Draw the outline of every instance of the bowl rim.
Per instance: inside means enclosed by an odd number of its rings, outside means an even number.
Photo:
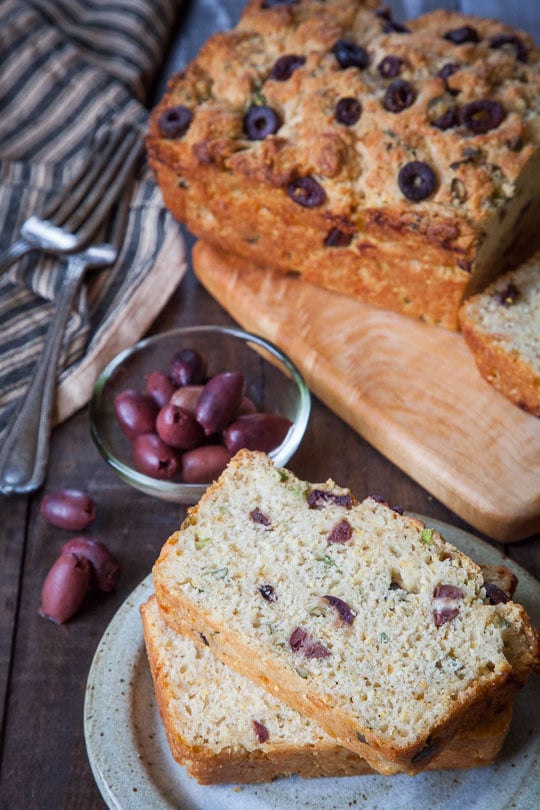
[[[255,344],[274,356],[285,367],[298,388],[299,394],[298,415],[285,439],[278,448],[268,454],[277,467],[285,464],[297,450],[304,435],[309,421],[311,410],[311,393],[300,371],[293,361],[273,342],[256,334],[237,327],[207,324],[183,327],[163,331],[142,339],[116,354],[100,372],[94,385],[88,408],[88,414],[91,435],[100,453],[105,460],[125,482],[145,492],[159,495],[192,494],[195,501],[213,482],[199,484],[153,478],[142,473],[118,459],[104,441],[97,427],[97,410],[104,387],[114,372],[128,358],[165,338],[170,339],[193,333],[201,334],[217,332]]]

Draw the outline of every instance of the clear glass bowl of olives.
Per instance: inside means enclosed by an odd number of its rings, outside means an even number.
[[[267,452],[278,466],[286,465],[302,441],[309,419],[311,400],[309,391],[298,369],[280,349],[265,339],[237,328],[208,325],[181,328],[146,338],[118,355],[104,369],[97,380],[89,406],[90,431],[101,454],[123,481],[144,492],[172,502],[194,505],[231,457],[242,447]]]

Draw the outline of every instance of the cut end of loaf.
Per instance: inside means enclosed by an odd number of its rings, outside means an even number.
[[[469,299],[460,309],[460,323],[465,340],[473,355],[479,371],[486,381],[515,404],[534,415],[540,418],[540,252],[516,270],[505,274],[481,293]]]

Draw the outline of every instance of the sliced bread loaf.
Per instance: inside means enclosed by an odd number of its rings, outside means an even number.
[[[480,374],[495,388],[514,403],[535,416],[540,417],[540,253],[536,253],[534,257],[515,271],[506,273],[484,291],[469,299],[462,307],[459,315],[461,328],[466,342],[472,352]]]
[[[157,601],[153,595],[141,608],[145,641],[158,706],[172,755],[201,784],[260,782],[293,774],[309,777],[365,775],[373,772],[366,760],[339,745],[314,722],[304,717],[246,678],[231,670],[215,658],[207,647],[173,631],[160,616]],[[488,715],[472,728],[464,730],[428,764],[428,769],[472,768],[490,764],[501,748],[510,724],[513,706],[510,700],[498,713]]]
[[[330,481],[315,486],[274,465],[266,455],[241,450],[189,514],[181,529],[167,541],[154,568],[155,589],[162,615],[170,626],[208,644],[214,655],[317,723],[339,743],[357,753],[380,773],[419,772],[462,726],[505,704],[539,660],[539,638],[523,608],[513,602],[490,604],[481,569],[433,530],[372,497],[358,504],[349,491]]]

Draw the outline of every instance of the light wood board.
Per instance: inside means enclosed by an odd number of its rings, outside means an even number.
[[[197,278],[242,327],[265,337],[286,352],[301,370],[311,391],[376,448],[462,518],[493,539],[506,542],[517,541],[540,531],[540,420],[525,413],[505,399],[480,377],[462,336],[322,290],[299,279],[270,272],[217,252],[201,241],[194,247],[193,262]]]

